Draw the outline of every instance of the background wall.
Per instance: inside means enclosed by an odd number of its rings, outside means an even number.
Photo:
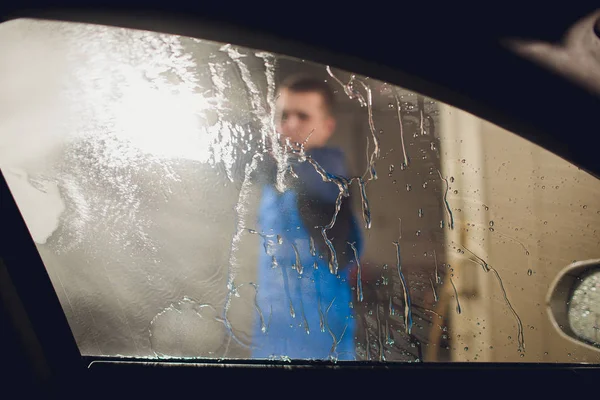
[[[446,241],[451,263],[455,271],[455,281],[463,313],[453,315],[450,329],[453,333],[453,360],[464,360],[536,362],[599,362],[600,352],[564,339],[550,323],[545,303],[550,284],[560,271],[574,261],[598,258],[600,251],[600,237],[597,228],[600,218],[599,185],[596,179],[556,156],[494,125],[451,107],[443,106],[441,110],[442,122],[442,165],[445,175],[456,177],[447,200],[455,211],[456,229],[448,234]],[[453,249],[460,244],[475,253],[498,271],[509,299],[522,322],[525,341],[525,352],[518,352],[518,327],[516,319],[507,306],[497,279],[467,258],[468,252],[462,254]],[[452,290],[447,287],[446,296],[453,296]]]

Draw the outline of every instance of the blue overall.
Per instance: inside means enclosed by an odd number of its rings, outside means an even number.
[[[253,358],[288,357],[292,359],[320,359],[355,360],[355,346],[354,341],[356,324],[351,303],[354,292],[350,286],[349,279],[350,268],[340,264],[338,275],[332,274],[329,269],[329,251],[312,251],[310,234],[299,212],[297,189],[289,189],[280,194],[272,185],[266,185],[263,190],[258,219],[258,229],[268,243],[260,253],[258,267],[258,279],[257,304],[263,317],[256,319],[253,332]],[[331,216],[334,212],[334,203],[340,189],[332,182],[324,182],[308,162],[294,164],[294,170],[307,194],[331,206]],[[318,148],[307,153],[330,173],[347,177],[343,154],[340,150],[332,148]],[[347,233],[347,240],[355,243],[359,256],[362,247],[360,229],[352,216],[351,231]],[[313,234],[314,242],[324,240],[322,236]]]

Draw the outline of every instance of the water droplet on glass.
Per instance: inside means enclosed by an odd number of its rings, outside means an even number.
[[[398,182],[395,180],[393,180],[392,183],[395,184]]]
[[[468,351],[470,349],[468,347],[464,347],[464,351]]]
[[[455,179],[453,178],[455,177],[450,177],[450,182],[453,183]]]
[[[530,269],[527,271],[527,275],[530,276],[531,276],[533,272],[532,269]]]
[[[406,185],[406,190],[409,191],[411,191],[412,186],[409,184]]]
[[[485,205],[484,206],[485,210],[488,211],[489,209],[489,207]]]
[[[393,164],[390,164],[389,167],[389,172],[392,173],[394,171],[395,167]]]
[[[424,182],[422,186],[423,186],[424,190],[427,186],[427,182]]]
[[[458,194],[458,190],[454,190],[453,192],[454,194]]]
[[[394,108],[394,104],[393,103],[389,103],[388,106],[388,108],[393,109]]]
[[[490,227],[489,230],[490,232],[494,232],[494,228],[492,227]]]
[[[520,354],[520,357],[523,358],[524,356],[524,354]]]
[[[384,132],[384,130],[382,129],[381,130],[380,128],[379,133],[381,136]]]
[[[587,209],[587,205],[583,205],[583,209]]]
[[[444,221],[442,220],[440,220],[440,228],[442,228],[443,230],[444,225]]]
[[[416,232],[416,236],[420,236],[421,232],[422,231],[418,230]]]
[[[462,163],[464,164],[466,161],[465,159],[462,159],[461,162]]]
[[[494,226],[494,222],[492,219],[489,223],[489,226],[492,227]]]
[[[418,216],[420,219],[423,215],[423,211],[420,207],[418,210]]]

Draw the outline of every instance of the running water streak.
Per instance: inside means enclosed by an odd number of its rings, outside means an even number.
[[[433,281],[432,281],[430,277],[429,280],[431,285],[434,301],[435,302],[439,301],[438,300],[438,298]]]
[[[263,103],[261,93],[248,67],[242,60],[247,55],[240,53],[238,49],[228,44],[221,47],[221,51],[226,52],[231,59],[237,66],[248,93],[248,96],[255,115],[258,117],[260,123],[261,133],[260,131],[262,142],[263,144],[267,142],[267,137],[272,131],[272,122],[270,118],[270,114]],[[267,71],[273,70],[273,67],[268,67]]]
[[[297,179],[299,178],[297,174],[295,172],[292,166],[293,165],[289,165],[286,170],[293,178]]]
[[[397,112],[399,124],[401,141],[402,148],[404,160],[404,166],[408,168],[409,162],[407,155],[404,139],[404,137],[403,124],[401,112],[401,106],[400,101],[397,95],[395,95],[395,98],[397,106]]]
[[[263,59],[267,84],[267,105],[263,104],[261,93],[248,67],[242,59],[246,55],[240,54],[237,49],[230,45],[225,45],[220,49],[226,52],[235,63],[245,84],[250,97],[251,103],[254,113],[258,117],[260,124],[260,133],[262,142],[265,149],[270,145],[272,154],[276,161],[277,165],[276,182],[275,187],[280,192],[284,192],[287,186],[285,176],[290,172],[287,168],[288,162],[288,155],[284,148],[277,139],[275,124],[275,103],[276,99],[275,84],[275,56],[266,52],[257,52],[255,56]]]
[[[327,236],[325,227],[324,226],[321,230],[322,236],[329,250],[330,254],[329,267],[330,273],[337,275],[338,271],[338,265],[337,254],[334,247],[332,242],[331,241]]]
[[[439,275],[438,268],[437,258],[436,253],[434,248],[433,252],[435,267],[435,274],[436,284],[440,284],[441,283],[441,279]]]
[[[450,281],[454,291],[457,305],[456,306],[456,310],[457,314],[461,314],[462,310],[460,304],[458,295],[456,287],[451,277],[450,280]]]
[[[291,245],[294,251],[295,255],[295,263],[293,267],[301,276],[303,273],[303,266],[301,262],[301,258],[299,252],[295,243],[291,243]]]
[[[386,319],[385,329],[386,331],[386,339],[385,343],[389,346],[393,345],[394,343],[393,335],[391,333],[389,326],[388,320]]]
[[[239,247],[244,229],[247,210],[246,204],[250,195],[251,183],[250,177],[257,168],[258,162],[262,157],[260,152],[253,155],[251,163],[245,165],[244,177],[235,209],[235,219],[236,229],[231,242],[229,258],[229,266],[227,286],[228,290],[223,311],[225,325],[230,335],[227,343],[227,350],[229,346],[229,338],[231,338],[244,345],[235,335],[227,316],[235,289],[235,279],[237,275],[239,262],[236,253]],[[228,44],[221,47],[220,51],[226,53],[235,64],[240,73],[242,79],[255,116],[257,116],[260,126],[261,145],[266,146],[267,138],[275,132],[272,118],[263,103],[261,93],[248,67],[242,60],[245,56],[236,48]],[[264,64],[268,75],[274,76],[274,64]],[[278,168],[278,189],[283,190],[284,186],[280,179]],[[278,157],[278,167],[283,164]],[[284,151],[283,158],[288,155]],[[270,97],[269,102],[274,100]],[[273,92],[271,97],[275,97]],[[270,108],[273,109],[273,103]]]
[[[351,242],[347,242],[351,247],[354,253],[355,258],[357,266],[357,297],[359,302],[363,302],[363,296],[362,275],[362,270],[359,259],[357,250],[354,242],[350,243]]]
[[[265,324],[264,317],[261,309],[258,303],[258,298],[257,300],[258,294],[258,285],[254,284],[255,283],[250,282],[250,285],[254,287],[255,291],[254,303],[255,307],[256,310],[259,316],[261,328],[261,332],[263,333],[267,333],[267,327]]]
[[[377,179],[377,173],[375,167],[375,163],[380,157],[380,143],[376,133],[373,117],[373,103],[372,92],[369,86],[352,74],[350,81],[346,85],[334,75],[330,67],[326,65],[326,70],[331,77],[340,84],[350,99],[358,98],[361,107],[367,106],[369,128],[374,146],[373,151],[369,157],[368,151],[369,149],[369,142],[367,137],[367,170],[365,174],[370,173],[369,181]],[[366,193],[366,183],[363,178],[356,178],[360,184],[361,196],[363,204],[363,216],[365,220],[366,229],[370,229],[371,225],[371,220],[369,206]],[[357,82],[362,86],[366,93],[366,101],[360,92],[353,87],[353,82]]]
[[[225,167],[227,177],[232,183],[234,180],[233,176],[234,158],[232,155],[235,147],[231,135],[224,135],[225,126],[227,125],[226,120],[221,110],[224,104],[227,102],[226,91],[229,87],[226,77],[225,69],[222,64],[209,61],[208,64],[211,82],[215,90],[215,100],[217,104],[216,110],[218,122],[220,128],[216,138],[216,143],[211,144],[211,151],[214,161],[221,159]],[[214,54],[211,59],[216,57]],[[227,156],[226,151],[230,152]]]
[[[426,312],[432,313],[432,314],[436,315],[439,319],[443,319],[443,316],[436,312],[432,310],[424,308],[423,310]]]
[[[307,318],[306,317],[304,309],[304,304],[302,298],[301,293],[297,293],[299,294],[300,304],[300,309],[304,327],[305,328],[305,332],[308,336],[310,334],[310,330]]]
[[[275,235],[270,234],[266,234],[259,232],[254,229],[250,228],[245,228],[249,234],[255,234],[259,236],[263,239],[263,247],[265,251],[265,254],[274,257],[271,253],[270,249],[270,245],[274,244],[273,243],[269,238],[271,238],[275,236]],[[275,263],[276,265],[276,260]]]
[[[250,177],[256,169],[259,157],[256,153],[250,163],[246,165],[245,170],[244,177],[235,208],[235,223],[236,229],[231,241],[229,257],[229,265],[227,285],[227,293],[223,310],[223,320],[229,334],[226,349],[228,349],[230,337],[243,346],[248,346],[236,337],[227,316],[231,303],[232,297],[236,291],[235,280],[239,267],[239,262],[236,254],[242,239],[246,224],[246,217],[247,209],[246,205],[250,192],[251,181]]]
[[[481,266],[485,272],[489,272],[490,271],[490,267],[487,262],[478,256],[473,252],[469,249],[464,246],[456,244],[460,247],[461,247],[469,253],[476,258],[477,261],[475,263]],[[454,243],[456,242],[451,242]]]
[[[371,229],[371,218],[370,207],[368,199],[366,192],[366,183],[362,177],[360,177],[355,179],[359,180],[358,181],[360,189],[361,199],[362,211],[365,224],[365,229]]]
[[[272,126],[275,126],[275,112],[276,90],[275,75],[276,59],[274,55],[270,53],[264,52],[257,52],[255,55],[263,60],[265,68],[265,74],[267,82],[267,102],[269,106],[270,112],[271,122]]]
[[[413,322],[412,317],[412,309],[411,298],[410,294],[408,290],[408,285],[402,271],[401,263],[400,246],[399,242],[393,242],[396,247],[397,264],[397,268],[403,290],[404,302],[404,313],[405,327],[406,333],[410,334],[412,330],[412,326]]]
[[[330,66],[326,66],[326,70],[331,77],[335,80],[342,86],[346,93],[346,94],[350,96],[352,94],[348,94],[346,91],[346,86],[340,79],[335,76],[331,70]]]
[[[372,155],[373,154],[369,153],[370,147],[370,140],[368,136],[367,135],[366,141],[367,143],[365,147],[365,153],[367,166],[365,171],[362,177],[364,180],[364,177],[368,174],[370,174],[370,178],[368,179],[369,181],[378,179],[377,173],[375,168],[375,164],[371,161],[372,159]]]
[[[330,350],[330,356],[332,356],[336,351],[338,341],[334,333],[331,329],[328,323],[328,315],[329,311],[333,304],[336,298],[334,297],[329,305],[326,310],[325,315],[325,324],[326,328],[331,336],[333,341],[332,346]]]
[[[289,305],[289,309],[290,315],[293,318],[297,317],[296,316],[295,310],[293,304],[291,294],[290,292],[288,279],[287,268],[282,267],[280,270],[282,274],[282,276],[284,287],[285,294],[286,294]]]
[[[380,316],[379,309],[379,303],[377,303],[376,308],[377,325],[378,329],[377,336],[377,341],[379,349],[379,361],[385,361],[384,350],[383,343],[381,339],[382,333],[382,329]]]
[[[518,333],[517,335],[518,345],[518,349],[524,352],[525,350],[524,331],[521,319],[520,318],[516,311],[513,307],[509,300],[501,278],[499,274],[495,268],[489,267],[496,277],[500,286],[505,302],[516,320]]]
[[[500,232],[499,232],[496,228],[495,233],[501,236],[503,236],[517,243],[522,247],[525,252],[525,255],[529,256],[529,251],[523,242],[507,234]]]
[[[443,181],[445,182],[446,186],[443,199],[444,199],[444,201],[449,218],[449,223],[450,229],[454,229],[454,224],[453,215],[449,204],[447,198],[448,193],[449,189],[449,184],[447,179],[443,177],[440,171],[441,170],[437,170],[438,174]]]
[[[370,130],[374,144],[374,150],[372,154],[371,161],[371,165],[378,159],[380,158],[380,145],[379,140],[376,135],[374,121],[373,122],[372,102],[373,104],[372,97],[372,92],[370,88],[360,79],[356,79],[363,87],[367,94],[368,121]]]
[[[366,352],[367,360],[370,361],[371,361],[370,343],[369,336],[368,328],[366,327],[365,326],[365,330]]]
[[[319,319],[320,330],[321,332],[325,332],[325,321],[324,314],[323,314],[321,301],[320,292],[317,292],[317,296]]]
[[[513,315],[516,321],[517,325],[517,329],[518,349],[524,352],[525,350],[524,331],[522,322],[518,314],[512,305],[509,299],[505,288],[504,287],[503,282],[498,271],[487,263],[487,262],[467,248],[463,246],[460,246],[466,250],[477,259],[475,260],[467,259],[470,261],[481,266],[485,272],[493,272],[499,284],[505,303]]]
[[[356,78],[355,75],[352,75],[350,80],[346,85],[338,78],[333,73],[330,66],[326,66],[326,70],[329,75],[342,86],[345,94],[351,99],[358,99],[359,103],[363,107],[367,105],[367,103],[362,95],[355,89],[354,89],[352,84]]]
[[[321,233],[330,253],[329,268],[331,273],[337,275],[339,266],[338,265],[337,254],[332,242],[327,236],[327,230],[332,229],[337,219],[342,204],[343,198],[349,196],[349,182],[347,179],[329,173],[318,163],[314,159],[308,155],[306,155],[306,161],[310,163],[318,174],[319,174],[324,182],[331,182],[337,185],[339,192],[335,204],[334,212],[329,224],[321,228]]]
[[[336,251],[331,241],[327,235],[327,230],[332,229],[336,222],[344,198],[349,196],[349,186],[354,180],[358,180],[361,191],[361,196],[363,211],[363,215],[367,229],[371,227],[371,218],[369,202],[366,192],[366,182],[360,177],[349,179],[329,173],[316,161],[309,155],[304,155],[304,160],[312,166],[324,182],[329,182],[333,183],[337,186],[339,191],[337,196],[333,215],[328,225],[321,227],[321,234],[330,252],[329,266],[330,272],[337,275],[339,268]],[[298,154],[298,150],[292,150],[293,153]]]
[[[314,240],[312,236],[310,238],[309,246],[309,250],[312,257],[315,257],[316,255],[316,249]]]
[[[345,324],[344,328],[341,333],[340,336],[337,341],[337,345],[336,346],[340,344],[347,330],[348,326],[348,324]]]

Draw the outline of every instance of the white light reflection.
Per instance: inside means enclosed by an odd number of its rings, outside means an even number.
[[[123,93],[121,102],[114,107],[116,133],[119,138],[143,153],[159,158],[174,158],[194,160],[207,163],[211,158],[211,147],[214,143],[215,125],[212,129],[205,124],[204,113],[210,106],[206,98],[197,93],[164,89],[155,89],[141,81],[136,84],[131,84]],[[230,142],[231,132],[223,131],[223,138],[225,143]]]

